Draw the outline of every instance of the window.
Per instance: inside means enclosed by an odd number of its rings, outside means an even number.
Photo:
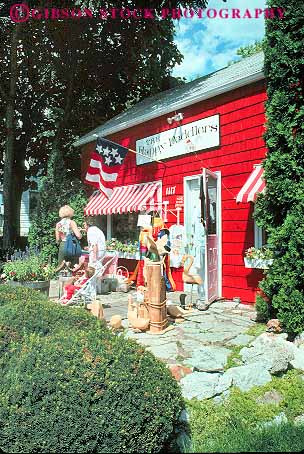
[[[265,230],[257,225],[255,220],[254,223],[254,247],[257,248],[261,248],[266,245],[267,241],[267,236]]]
[[[139,236],[139,228],[137,227],[138,215],[137,211],[132,213],[116,214],[111,215],[112,231],[112,235],[111,233],[112,238],[116,238],[118,241],[125,242],[131,241],[132,242],[137,241]]]

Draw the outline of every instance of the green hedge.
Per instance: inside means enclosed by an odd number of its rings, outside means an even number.
[[[2,372],[0,379],[0,449],[9,452],[159,452],[169,441],[183,405],[179,387],[164,364],[143,348],[119,335],[113,335],[104,324],[80,309],[59,307],[33,291],[0,287],[0,302],[1,350],[0,365]]]
[[[270,300],[271,304],[286,330],[291,333],[303,332],[304,320],[304,227],[303,223],[304,211],[304,165],[303,154],[304,132],[304,64],[303,53],[304,31],[303,23],[304,11],[304,3],[297,0],[280,0],[279,5],[284,11],[284,19],[272,19],[266,21],[265,58],[264,70],[267,83],[266,115],[267,119],[265,139],[268,152],[263,164],[266,183],[266,192],[258,198],[255,208],[255,217],[260,226],[265,228],[268,234],[267,244],[275,253],[273,264],[270,268],[260,286]],[[267,4],[270,8],[278,6],[277,0],[267,0]]]

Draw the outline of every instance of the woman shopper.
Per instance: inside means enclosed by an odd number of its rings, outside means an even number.
[[[58,268],[64,267],[65,260],[64,251],[66,238],[68,234],[73,233],[78,238],[76,239],[81,239],[82,236],[79,230],[75,221],[71,219],[74,215],[74,210],[70,206],[66,205],[61,207],[59,211],[59,216],[61,219],[56,225],[55,231],[56,243],[59,244],[58,259]],[[73,266],[78,260],[76,256],[74,261],[69,259],[70,263],[71,261]]]

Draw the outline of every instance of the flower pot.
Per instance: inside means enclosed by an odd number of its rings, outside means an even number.
[[[49,295],[50,281],[8,281],[7,284],[13,287],[23,287],[30,288],[36,290],[38,290],[43,293],[47,295]]]
[[[248,257],[244,257],[244,263],[246,268],[264,269],[268,269],[271,264],[273,263],[273,259],[260,259],[256,258],[250,259]]]

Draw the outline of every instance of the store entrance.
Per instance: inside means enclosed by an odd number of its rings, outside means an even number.
[[[186,253],[194,256],[194,262],[192,267],[188,272],[200,275],[203,281],[202,285],[197,287],[197,294],[199,299],[206,302],[211,302],[221,296],[221,205],[220,174],[212,172],[207,169],[203,169],[203,174],[184,178],[185,202],[185,226],[187,243],[186,248]],[[191,286],[186,284],[184,288],[187,292],[191,290]]]

